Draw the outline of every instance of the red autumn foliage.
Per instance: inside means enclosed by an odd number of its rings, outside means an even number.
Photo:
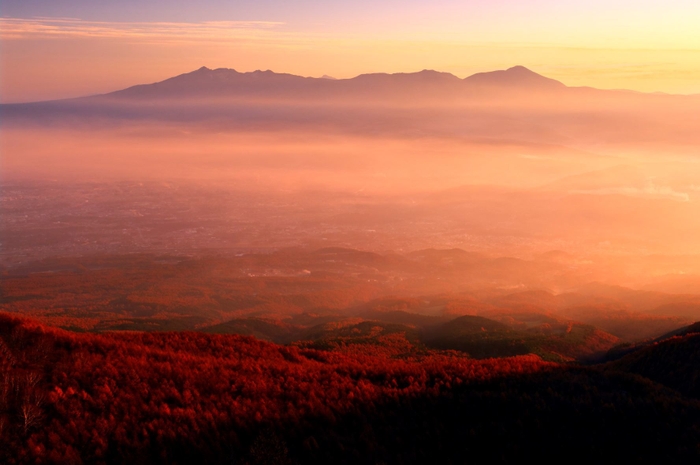
[[[320,418],[331,425],[337,416],[355,412],[373,403],[422,396],[439,396],[455,386],[542,370],[552,365],[531,356],[476,361],[452,354],[431,353],[410,358],[395,358],[370,351],[330,352],[281,346],[242,336],[222,336],[190,332],[170,333],[133,333],[75,334],[42,326],[34,322],[4,315],[0,317],[0,361],[3,369],[1,409],[2,447],[7,462],[64,463],[104,463],[127,460],[177,463],[179,459],[176,444],[188,444],[219,457],[227,453],[211,449],[228,447],[235,455],[251,430],[270,424],[302,424],[310,418]]]

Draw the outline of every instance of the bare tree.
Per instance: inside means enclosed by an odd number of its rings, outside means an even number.
[[[29,401],[22,404],[19,412],[20,416],[20,420],[25,434],[32,428],[37,425],[41,417],[42,413],[41,409]]]

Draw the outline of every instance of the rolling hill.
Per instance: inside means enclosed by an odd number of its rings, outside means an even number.
[[[592,326],[575,323],[563,323],[545,324],[525,329],[515,329],[511,326],[478,316],[463,316],[447,323],[427,333],[425,337],[426,343],[429,347],[464,351],[476,359],[521,355],[534,353],[547,360],[562,361],[588,358],[604,353],[618,343],[619,339]]]

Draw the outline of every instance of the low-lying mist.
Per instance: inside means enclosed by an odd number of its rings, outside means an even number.
[[[427,75],[392,88],[388,75],[361,77],[343,84],[304,82],[291,87],[255,87],[259,77],[244,75],[251,82],[248,94],[227,84],[227,94],[184,92],[214,70],[200,70],[164,87],[162,83],[104,96],[57,102],[3,106],[2,145],[2,260],[9,265],[55,255],[138,252],[212,254],[297,247],[309,248],[335,246],[382,252],[406,252],[429,248],[457,248],[490,255],[530,259],[552,252],[572,266],[586,268],[589,279],[639,287],[665,281],[670,288],[700,272],[700,160],[697,122],[690,116],[697,107],[698,97],[654,95],[569,88],[532,78],[537,85],[520,89],[476,86],[462,91],[462,81]]]

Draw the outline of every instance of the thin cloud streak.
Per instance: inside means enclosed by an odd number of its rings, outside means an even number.
[[[52,39],[65,38],[109,38],[182,41],[187,40],[217,40],[224,41],[246,39],[264,39],[273,34],[285,34],[279,29],[286,23],[267,21],[212,21],[193,23],[165,22],[106,22],[86,21],[69,18],[38,18],[32,19],[10,18],[0,18],[0,40]]]
[[[583,190],[572,190],[569,194],[596,195],[622,195],[632,197],[672,200],[684,202],[690,202],[690,197],[688,193],[680,192],[676,191],[669,187],[665,186],[658,186],[651,184],[643,188],[631,187],[614,187],[597,189]]]

